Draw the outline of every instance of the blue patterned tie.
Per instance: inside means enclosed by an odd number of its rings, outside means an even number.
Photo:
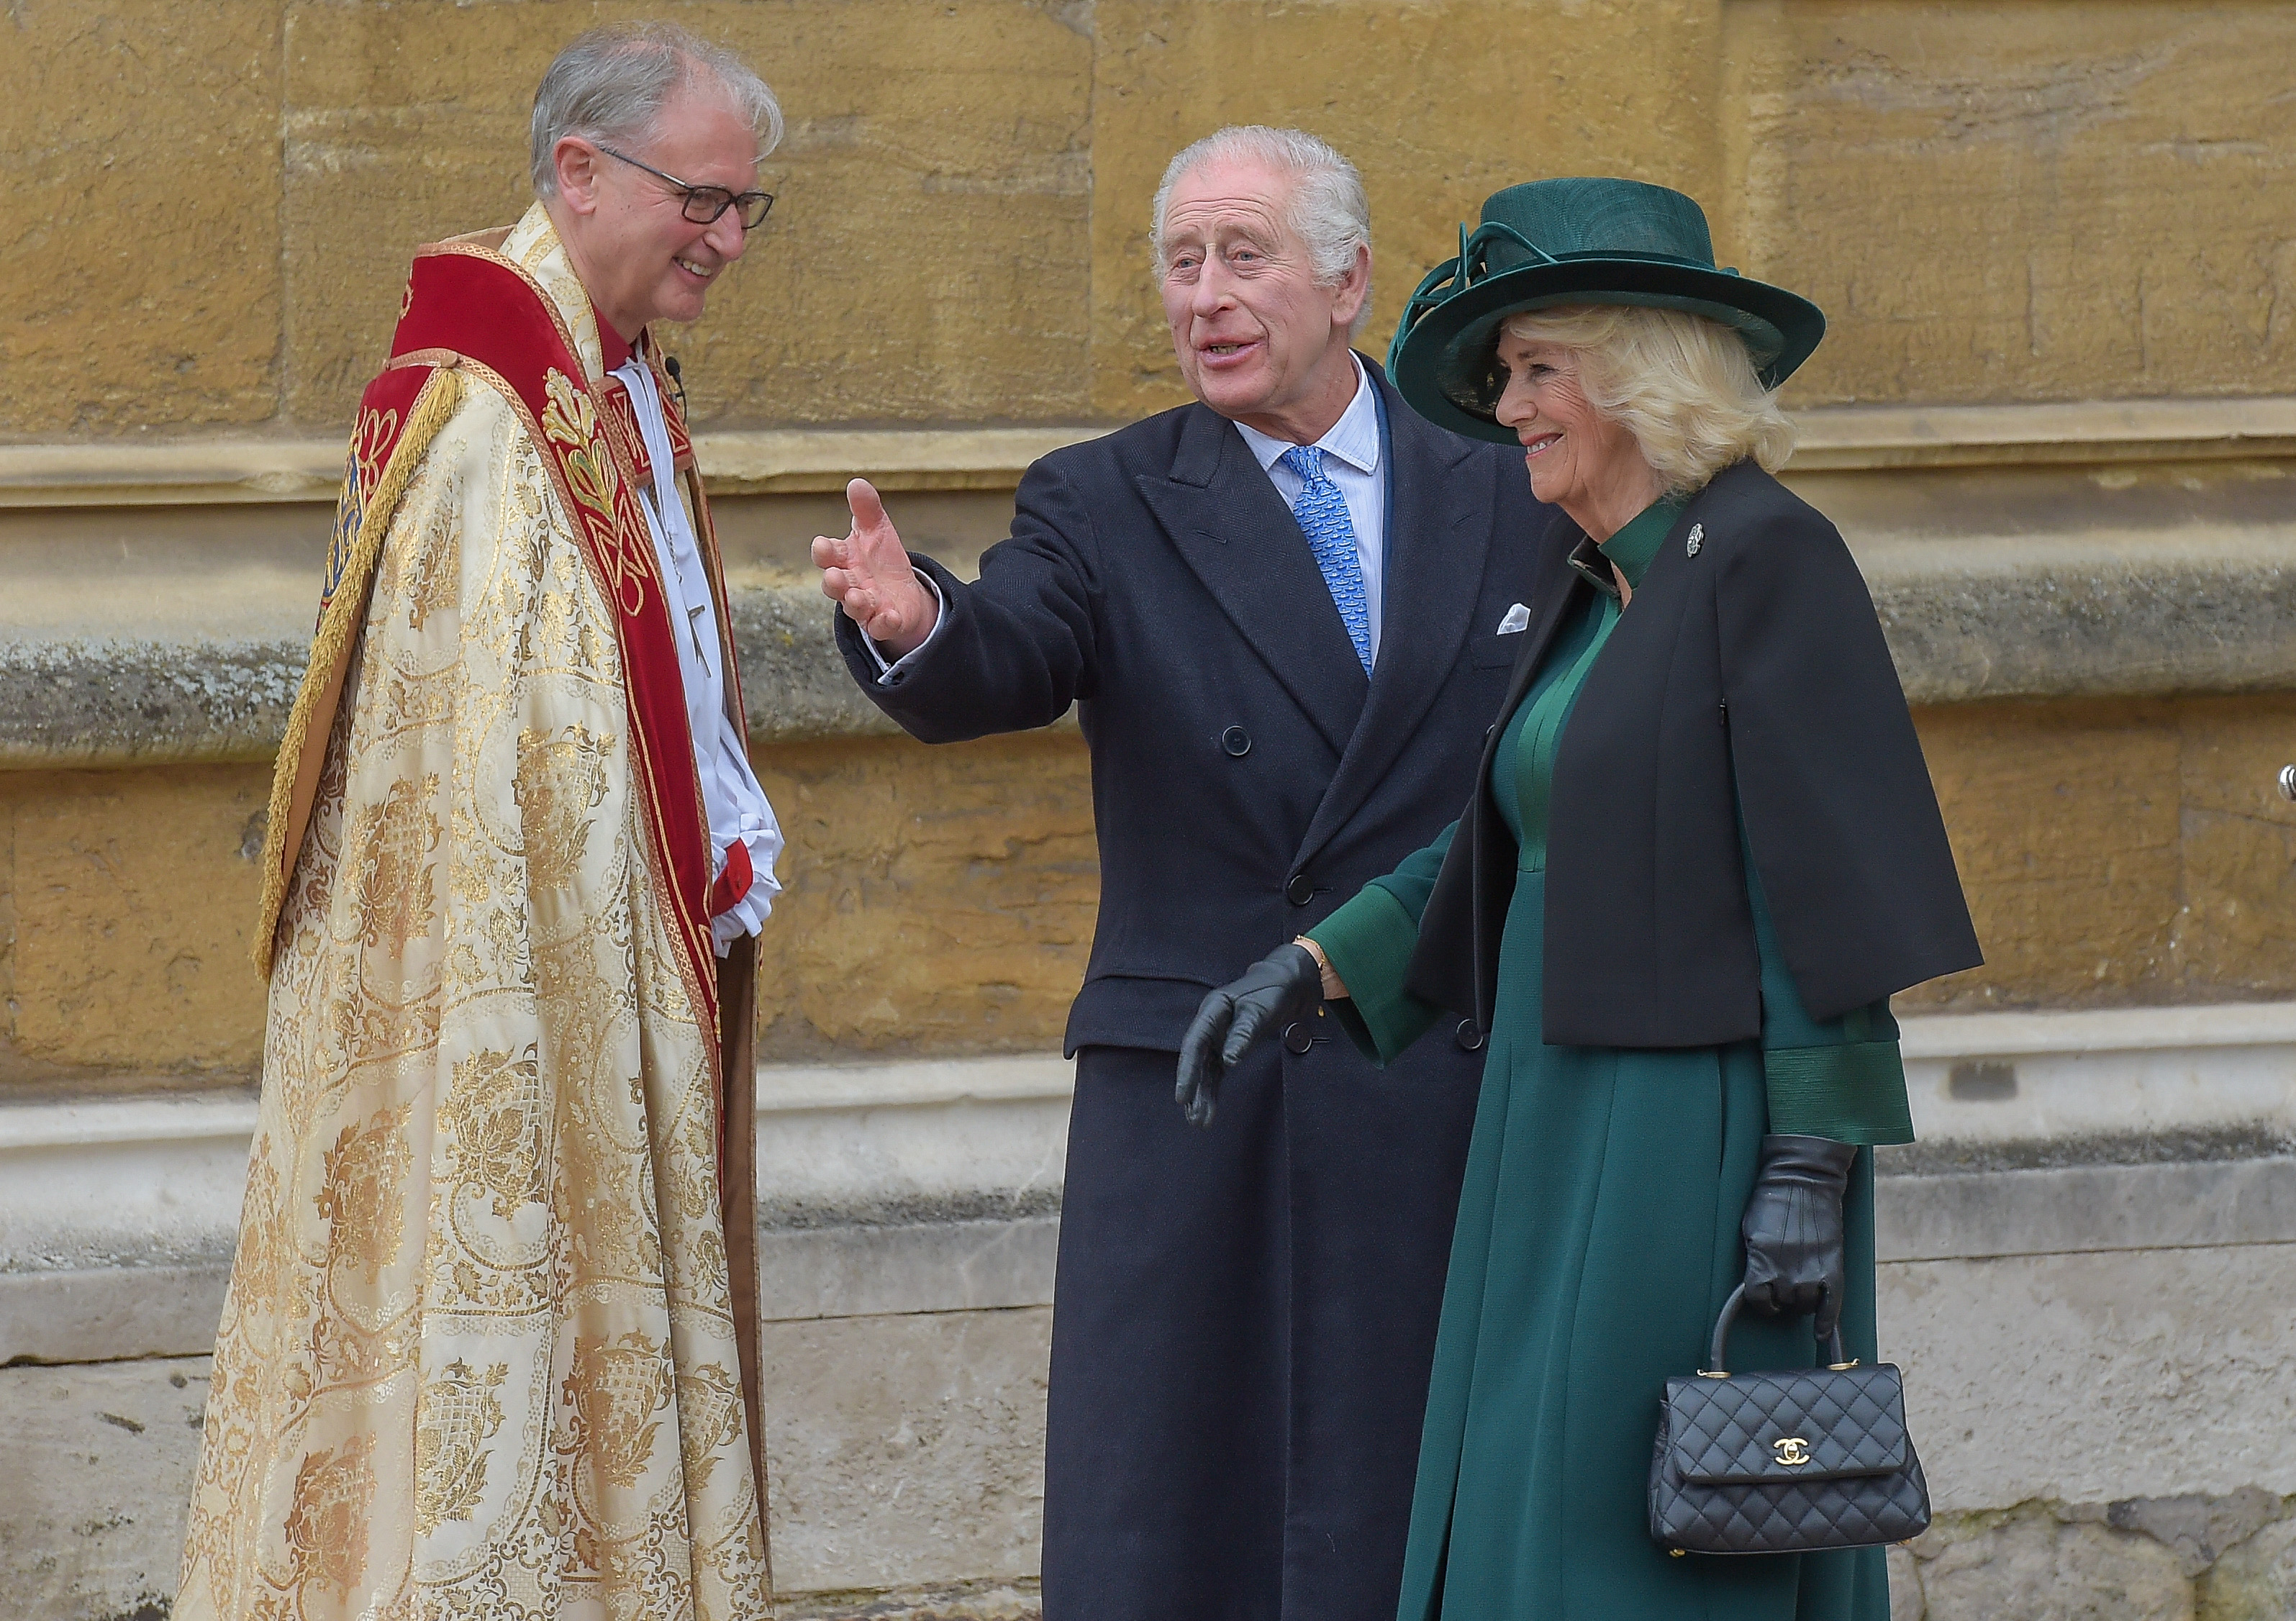
[[[1303,488],[1292,510],[1307,538],[1366,675],[1373,667],[1368,598],[1361,569],[1357,538],[1342,493],[1324,470],[1321,447],[1295,446],[1284,452],[1281,461],[1302,479]]]

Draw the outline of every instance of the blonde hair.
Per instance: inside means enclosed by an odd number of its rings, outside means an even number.
[[[1795,430],[1776,405],[1775,390],[1763,387],[1742,335],[1713,319],[1673,309],[1637,305],[1588,304],[1552,307],[1517,314],[1503,323],[1502,332],[1519,340],[1553,343],[1577,354],[1580,390],[1597,411],[1628,429],[1671,496],[1692,495],[1723,469],[1750,456],[1772,473],[1783,466],[1793,449]]]

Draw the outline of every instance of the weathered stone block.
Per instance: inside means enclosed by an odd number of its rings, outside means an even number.
[[[1907,1549],[1893,1545],[1884,1551],[1889,1581],[1890,1621],[1924,1621],[1924,1607],[1914,1558]]]
[[[931,748],[906,740],[799,745],[758,751],[759,775],[790,838],[774,921],[760,938],[760,1040],[776,1060],[814,1056],[837,1048],[909,1052],[1055,1048],[1080,977],[1097,907],[1098,870],[1085,748],[1074,734],[1051,733]]]
[[[192,8],[144,0],[92,6],[55,0],[12,6],[0,92],[7,99],[9,138],[0,148],[0,179],[9,196],[7,228],[0,232],[0,283],[10,290],[10,319],[0,326],[0,435],[118,433],[160,425],[254,423],[275,413],[281,290],[278,7],[269,0],[220,0]]]
[[[2251,1486],[2221,1498],[2195,1494],[2120,1500],[2107,1505],[2105,1522],[2116,1529],[2140,1532],[2174,1551],[2185,1576],[2197,1576],[2210,1568],[2223,1551],[2243,1543],[2262,1528],[2282,1517],[2282,1501],[2276,1494]]]
[[[776,1580],[784,1590],[814,1592],[893,1588],[950,1579],[1018,1578],[1036,1574],[1041,1523],[1042,1440],[1050,1310],[1034,1309],[767,1324],[761,1349],[767,1392],[767,1445],[773,1482]]]
[[[247,936],[252,922],[269,774],[260,767],[210,766],[158,773],[0,773],[0,815],[11,836],[0,849],[0,888],[13,924],[0,965],[8,985],[6,1043],[0,1044],[0,1079],[31,1077],[58,1068],[94,1067],[147,1073],[219,1070],[250,1072],[258,1065],[264,988],[248,965]]]
[[[1915,1544],[1925,1621],[2194,1621],[2194,1594],[2173,1552],[2145,1536],[2120,1534],[2094,1523],[2063,1523],[2039,1504],[2003,1513],[1980,1514],[1941,1522]]]
[[[1440,0],[1406,6],[1352,0],[1194,4],[1184,0],[1098,0],[1091,13],[1097,39],[1092,112],[1093,413],[1116,420],[1140,415],[1185,400],[1157,291],[1149,233],[1152,198],[1165,166],[1183,146],[1231,121],[1300,126],[1330,141],[1361,167],[1371,202],[1376,258],[1373,316],[1360,342],[1374,354],[1383,350],[1412,288],[1433,264],[1457,252],[1456,225],[1476,220],[1482,198],[1501,185],[1554,174],[1617,174],[1677,185],[1713,202],[1720,187],[1720,9],[1718,0],[1585,0],[1531,8],[1496,0]]]
[[[1767,1],[1730,7],[1729,52],[1742,99],[1730,111],[1748,269],[1812,297],[1830,315],[1829,339],[1791,389],[1798,401],[1988,400],[2262,392],[2284,388],[2296,333],[2283,312],[2296,279],[2296,249],[2253,200],[2276,189],[2296,153],[2296,110],[2280,98],[2296,17],[2279,5],[2241,5],[2200,12],[2175,4],[1992,4],[1945,10],[1845,1],[1785,4]]]
[[[2291,1514],[2227,1551],[2200,1582],[2198,1621],[2281,1621],[2296,1613],[2296,1504],[2283,1505]]]
[[[1083,408],[1089,42],[1051,8],[1013,0],[959,8],[902,0],[860,5],[804,0],[770,8],[721,3],[676,7],[676,20],[745,53],[781,96],[791,134],[762,174],[779,203],[696,327],[666,335],[685,363],[697,423],[1060,418]],[[534,87],[552,56],[591,16],[571,12],[545,27],[525,8],[297,4],[288,8],[285,203],[292,415],[315,429],[344,421],[388,340],[410,250],[422,241],[512,222],[529,202],[527,121]],[[343,208],[347,188],[365,206]]]
[[[1909,1010],[2136,1001],[2141,989],[2165,978],[2178,905],[2181,807],[2176,782],[2181,747],[2174,708],[2153,703],[2003,703],[1924,708],[1916,718],[1987,964],[1921,987],[1900,1001]]]
[[[2221,1497],[2254,1486],[2281,1495],[2296,1490],[2296,1243],[2255,1243],[2218,1248],[1884,1264],[1878,1271],[1882,1355],[1905,1366],[1909,1421],[1940,1515],[2041,1500],[2102,1503],[2130,1495],[2135,1483],[2149,1496],[2200,1494]]]
[[[8,1614],[38,1621],[163,1621],[175,1595],[185,1510],[197,1460],[208,1379],[205,1357],[54,1368],[0,1368],[0,1584]]]
[[[2296,807],[2280,799],[2274,784],[2279,766],[2296,756],[2296,697],[2261,695],[2148,701],[2010,702],[1924,707],[1915,716],[1988,963],[1909,991],[1898,1002],[1908,1011],[2268,999],[2296,987],[2296,938],[2284,924],[2296,905]]]
[[[2296,701],[2251,703],[2197,698],[2185,706],[2180,732],[2179,786],[2184,806],[2185,903],[2174,935],[2178,978],[2186,994],[2200,997],[2251,997],[2276,993],[2264,987],[2296,982],[2296,807],[2276,791],[2276,775],[2296,755]]]

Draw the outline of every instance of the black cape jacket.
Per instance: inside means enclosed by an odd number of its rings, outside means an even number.
[[[1664,1048],[1714,1045],[1759,1036],[1760,970],[1742,851],[1750,847],[1790,971],[1811,1016],[1824,1020],[1982,960],[1918,740],[1865,582],[1834,526],[1750,460],[1724,470],[1685,505],[1579,694],[1555,758],[1547,848],[1543,1027],[1551,1044]],[[1529,625],[1466,810],[1423,913],[1407,982],[1414,995],[1491,1027],[1501,939],[1515,880],[1517,845],[1489,798],[1492,753],[1574,600],[1597,588],[1579,571],[1594,547],[1567,518],[1541,550]]]

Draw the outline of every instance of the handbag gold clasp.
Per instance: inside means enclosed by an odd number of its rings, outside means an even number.
[[[1796,1467],[1807,1464],[1811,1460],[1806,1438],[1798,1437],[1782,1437],[1773,1444],[1776,1461],[1782,1465]]]

